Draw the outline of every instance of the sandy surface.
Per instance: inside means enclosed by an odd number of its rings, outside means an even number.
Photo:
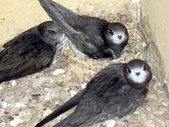
[[[72,51],[71,44],[69,39],[62,48],[58,50],[53,63],[51,67],[39,73],[28,76],[14,81],[1,83],[0,88],[0,127],[9,127],[13,126],[20,127],[33,127],[36,123],[42,119],[56,108],[67,100],[85,86],[85,83],[89,81],[94,74],[109,64],[119,62],[126,62],[134,58],[139,58],[147,60],[149,63],[149,52],[147,47],[148,45],[144,37],[138,28],[137,17],[137,0],[132,0],[132,2],[128,0],[119,0],[122,2],[117,2],[117,0],[105,0],[109,3],[104,6],[99,5],[99,0],[82,2],[80,4],[78,0],[74,3],[76,4],[65,3],[66,7],[70,4],[71,8],[82,14],[100,17],[112,21],[119,21],[123,23],[127,26],[130,36],[129,44],[125,49],[121,58],[113,61],[107,60],[98,60],[98,61],[87,58],[77,54]],[[109,121],[92,127],[163,127],[167,127],[169,124],[169,113],[168,104],[162,87],[154,76],[150,84],[150,90],[145,103],[142,107],[140,107],[131,115],[119,120]],[[34,25],[41,23],[41,22],[49,19],[36,0],[13,0],[16,2],[11,2],[11,0],[4,0],[0,4],[4,5],[0,9],[0,35],[1,33],[0,43],[3,44],[8,40]],[[59,121],[69,114],[68,112],[45,126],[47,127]],[[24,14],[26,18],[22,18]],[[77,5],[76,7],[72,5]]]

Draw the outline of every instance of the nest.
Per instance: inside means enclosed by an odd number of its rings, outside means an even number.
[[[87,57],[78,52],[74,51],[74,49],[69,39],[68,39],[64,45],[58,46],[57,51],[55,58],[51,67],[39,73],[34,74],[14,81],[1,83],[0,88],[0,98],[1,102],[0,107],[0,122],[1,120],[0,127],[9,127],[16,124],[16,126],[21,127],[27,127],[34,126],[38,121],[46,116],[52,112],[56,108],[67,100],[81,89],[84,88],[86,83],[99,71],[103,68],[110,64],[119,62],[124,63],[136,58],[145,60],[149,62],[149,54],[150,54],[146,40],[142,33],[138,28],[138,23],[136,19],[133,15],[137,10],[137,6],[130,3],[123,4],[117,9],[113,8],[113,3],[110,3],[108,7],[101,7],[97,4],[93,4],[88,2],[84,5],[79,5],[78,12],[83,15],[96,16],[107,20],[111,22],[117,21],[123,23],[127,27],[129,34],[130,38],[128,44],[125,48],[122,54],[121,58],[114,60],[102,59],[104,60],[94,60]],[[150,90],[146,101],[144,105],[136,110],[133,114],[126,117],[122,119],[108,122],[101,123],[99,127],[103,127],[108,124],[113,124],[112,126],[120,127],[124,126],[135,127],[150,127],[166,127],[169,123],[169,112],[167,106],[169,105],[166,101],[164,91],[154,76],[150,86]],[[68,112],[57,118],[53,123],[55,123],[67,116],[71,112]],[[97,125],[92,126],[97,127],[99,126]]]

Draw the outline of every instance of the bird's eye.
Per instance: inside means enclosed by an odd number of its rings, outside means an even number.
[[[48,33],[52,34],[56,34],[56,31],[52,30],[48,30]]]
[[[109,29],[109,33],[112,35],[114,35],[114,34],[113,30]]]
[[[128,66],[127,69],[126,69],[128,73],[131,73],[131,70]]]
[[[148,70],[147,69],[147,65],[144,65],[143,68],[144,71]]]

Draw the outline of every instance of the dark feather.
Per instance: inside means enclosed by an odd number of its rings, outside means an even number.
[[[76,110],[69,116],[59,123],[54,126],[55,127],[88,127],[94,124],[107,120],[115,118],[120,118],[132,112],[142,103],[142,98],[144,101],[147,90],[146,88],[145,88],[137,90],[129,85],[128,86],[128,82],[125,80],[123,73],[124,65],[122,64],[118,64],[114,65],[111,65],[101,71],[87,84],[87,88],[86,91],[81,99],[80,103],[77,106]]]
[[[143,103],[147,94],[148,90],[148,84],[151,79],[151,75],[152,75],[151,71],[148,65],[144,61],[140,60],[134,60],[130,62],[122,65],[121,63],[110,65],[99,72],[88,82],[87,86],[84,91],[77,100],[77,106],[74,112],[57,124],[53,127],[88,127],[103,121],[111,119],[124,117],[126,115],[135,111],[137,107]],[[134,83],[130,81],[136,81],[127,77],[131,74],[127,72],[127,68],[132,65],[133,70],[136,67],[140,67],[138,68],[143,69],[144,64],[145,65],[147,66],[147,70],[144,70],[147,77],[146,76],[145,80],[139,83]],[[69,107],[71,106],[66,105],[68,104],[66,101],[65,105]],[[35,126],[38,127],[42,127],[40,126]],[[74,97],[71,99],[75,99]],[[140,86],[142,87],[137,87]]]
[[[125,41],[124,45],[119,47],[119,46],[113,48],[108,46],[107,41],[104,37],[105,36],[104,34],[107,27],[105,27],[112,23],[110,23],[107,21],[106,20],[94,17],[87,16],[83,16],[79,15],[76,13],[50,0],[39,0],[40,3],[47,13],[56,23],[64,28],[65,32],[72,42],[77,48],[79,50],[90,57],[97,59],[98,58],[106,58],[104,57],[111,58],[115,58],[120,57],[121,51],[127,43],[128,39],[128,33],[126,32],[127,39]],[[113,50],[116,48],[119,48],[118,52],[115,52],[113,56],[112,52],[107,53],[107,49],[109,48]],[[125,27],[122,25],[121,23],[122,27]]]
[[[40,35],[37,29],[37,27],[34,27],[19,35],[10,41],[6,43],[3,47],[6,48],[1,52],[0,53],[0,82],[6,81],[23,77],[27,75],[35,73],[40,71],[50,66],[53,60],[56,50],[56,45],[51,45],[45,42]]]
[[[44,125],[58,116],[63,113],[72,108],[78,104],[82,96],[85,91],[85,89],[81,91],[65,103],[61,106],[58,108],[48,116],[37,124],[35,127],[40,127]]]

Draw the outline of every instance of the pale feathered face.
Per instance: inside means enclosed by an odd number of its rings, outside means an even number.
[[[63,32],[62,28],[58,25],[56,24],[52,21],[49,21],[45,22],[39,25],[38,28],[39,34],[43,40],[47,43],[51,45],[55,45],[55,44],[63,42],[66,36],[65,35]]]
[[[125,31],[121,30],[117,31],[113,30],[109,30],[110,36],[110,41],[111,39],[113,43],[119,45],[117,44],[122,44],[126,39],[127,37],[125,33]]]
[[[145,82],[149,73],[145,70],[144,71],[144,66],[142,67],[128,68],[128,73],[129,71],[128,76],[133,82],[137,83],[141,83]]]
[[[150,68],[146,62],[142,60],[140,60],[136,59],[138,60],[133,60],[128,63],[125,68],[125,73],[126,77],[129,81],[130,82],[137,84],[141,84],[148,83],[150,80],[152,76],[152,74]]]
[[[105,31],[105,36],[107,40],[109,45],[115,44],[116,45],[121,45],[122,43],[126,43],[127,40],[128,42],[128,34],[127,29],[123,24],[119,23],[112,23],[108,25],[107,28],[106,33]]]

